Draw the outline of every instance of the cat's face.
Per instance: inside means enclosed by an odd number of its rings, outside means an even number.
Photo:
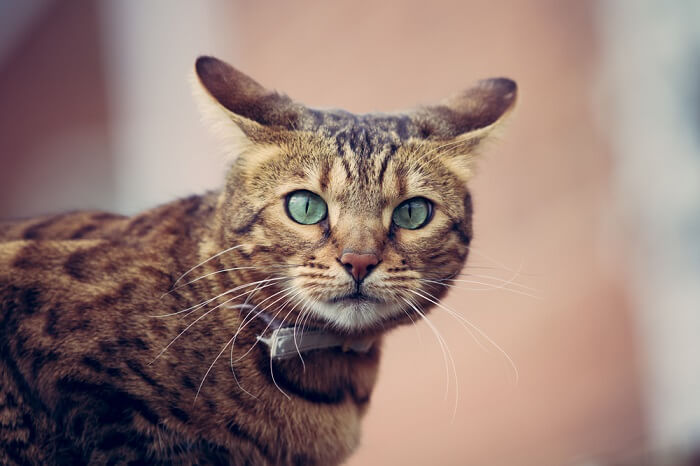
[[[261,282],[254,302],[259,302],[267,317],[289,325],[303,321],[323,325],[348,334],[366,334],[416,319],[444,295],[449,281],[463,268],[471,238],[472,202],[465,183],[472,173],[472,162],[476,149],[511,107],[515,99],[515,84],[505,79],[489,81],[440,106],[400,115],[353,115],[343,111],[314,111],[266,90],[249,78],[214,58],[201,58],[197,65],[198,77],[223,118],[244,131],[243,147],[231,171],[219,209],[227,247],[240,244],[238,259],[232,256],[228,265],[254,265],[245,275],[250,282]]]

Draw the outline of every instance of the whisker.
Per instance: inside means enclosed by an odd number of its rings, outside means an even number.
[[[230,369],[236,383],[240,389],[254,398],[259,399],[258,397],[251,393],[247,390],[241,385],[235,372],[234,365],[234,346],[235,345],[231,344],[230,357]],[[241,320],[245,320],[252,312],[255,308],[254,306],[249,304],[249,302],[252,298],[260,285],[258,285],[251,295],[250,293],[242,305],[239,305],[241,309],[244,307],[250,308],[248,314]],[[234,337],[232,337],[231,342],[235,338],[236,334],[234,334]],[[232,306],[233,309],[237,306]]]
[[[225,304],[246,294],[251,292],[249,291],[242,294],[240,294],[221,303],[206,312],[200,316],[191,323],[170,342],[149,364],[150,365],[166,352],[168,348],[185,333],[193,326],[212,312],[221,307]]]
[[[424,154],[419,157],[410,165],[409,170],[421,169],[435,157],[441,154],[442,150],[456,146],[463,143],[463,141],[452,141],[445,144],[439,146],[430,150]],[[416,167],[416,165],[430,155],[435,154],[430,159],[423,162],[420,166]]]
[[[301,300],[297,300],[298,296],[304,291],[300,289],[298,293],[290,299],[295,300],[296,301],[290,310],[285,316],[280,323],[280,327],[283,327],[286,320],[299,304],[300,304],[304,301],[303,297]],[[296,338],[296,328],[294,325],[293,330],[293,340],[299,357],[302,365],[302,370],[305,372],[306,367],[305,362],[302,356],[297,343]]]
[[[485,291],[504,290],[512,293],[529,297],[534,299],[541,300],[541,297],[519,290],[507,287],[506,284],[494,284],[473,280],[451,279],[447,279],[440,281],[421,278],[417,281],[437,284],[443,286],[470,291]],[[480,285],[484,286],[486,288],[473,288],[461,287],[450,283],[446,283],[447,281]]]
[[[193,401],[193,405],[196,403],[198,396],[207,377],[210,372],[218,360],[224,352],[228,346],[232,343],[234,337],[232,337],[224,346],[215,358],[205,373],[200,383]]]
[[[300,317],[303,316],[306,311],[312,302],[312,297],[308,296],[302,300],[302,306],[300,312],[295,320],[293,328],[293,339],[297,352],[302,364],[302,368],[304,372],[306,368],[304,360],[298,345],[297,336],[297,330]],[[313,286],[307,291],[310,292],[317,288],[317,286]],[[301,337],[303,337],[303,327]]]
[[[437,329],[424,313],[419,310],[417,306],[403,296],[400,297],[420,315],[425,320],[435,335],[442,349],[446,372],[447,379],[445,395],[445,399],[447,399],[449,386],[449,368],[447,363],[447,359],[449,356],[455,378],[455,403],[453,411],[453,422],[456,416],[459,398],[459,380],[454,359],[445,340]]]
[[[491,352],[483,344],[477,336],[472,330],[472,329],[467,326],[463,323],[460,323],[464,329],[465,329],[472,339],[482,350],[486,352]],[[436,301],[440,301],[435,296],[427,291],[426,289],[421,290]],[[416,295],[416,290],[410,290],[406,290]],[[445,286],[451,286],[449,285],[442,285]],[[422,297],[421,295],[418,296]]]
[[[190,285],[210,276],[222,273],[241,270],[260,269],[268,269],[269,267],[278,268],[287,268],[296,267],[297,265],[283,265],[278,266],[268,266],[264,267],[260,266],[246,266],[227,268],[208,273],[190,281],[171,289],[167,292],[161,295],[161,299],[165,296],[178,290],[189,285]]]
[[[508,272],[515,273],[517,271],[510,268],[501,262],[495,259],[489,255],[474,247],[472,244],[468,246],[469,251],[485,259],[495,265]]]
[[[270,352],[269,363],[270,372],[273,383],[279,391],[281,393],[289,400],[291,400],[291,397],[280,387],[275,378],[274,374],[273,363],[272,355]]]
[[[261,335],[264,335],[271,325],[274,320],[282,311],[286,305],[288,303],[302,292],[302,290],[298,290],[292,297],[287,300],[268,323],[265,328],[261,333]],[[291,295],[293,293],[287,293],[274,302],[269,304],[266,308],[260,311],[237,332],[237,335],[242,328],[243,328],[266,309],[277,302]],[[254,347],[258,344],[259,340],[257,338],[255,341],[243,355],[239,356],[236,360],[236,362],[242,359],[253,350]],[[295,288],[293,286],[288,288],[289,289]],[[235,345],[235,339],[234,342]]]
[[[257,281],[237,286],[222,293],[214,297],[197,304],[176,312],[167,314],[148,316],[154,318],[161,318],[168,317],[176,315],[205,306],[215,300],[234,292],[244,288],[258,284],[267,281],[275,281],[288,279],[288,277],[275,277],[275,278]]]
[[[400,305],[400,308],[405,315],[411,320],[413,327],[414,330],[418,338],[419,342],[419,343],[422,347],[424,345],[420,331],[419,327],[418,327],[416,322],[405,307]]]
[[[492,280],[502,283],[507,286],[508,285],[512,285],[528,291],[537,292],[537,289],[514,281],[516,277],[512,277],[508,279],[487,275],[477,274],[461,273],[456,276],[462,276],[479,278],[483,279]]]
[[[482,330],[474,324],[455,311],[447,307],[441,303],[432,295],[426,292],[430,297],[426,296],[418,291],[408,289],[408,291],[434,304],[461,322],[462,322],[470,327],[486,340],[505,357],[515,373],[515,384],[517,384],[519,379],[519,372],[514,362],[507,352],[492,339]]]
[[[171,289],[183,278],[191,272],[197,268],[222,255],[226,253],[244,246],[244,244],[240,244],[235,246],[234,246],[219,252],[191,268],[184,273],[175,281],[171,287]]]

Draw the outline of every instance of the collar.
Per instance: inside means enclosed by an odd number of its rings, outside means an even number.
[[[377,338],[372,337],[364,338],[353,338],[345,337],[320,329],[299,329],[295,331],[295,327],[283,326],[284,324],[264,313],[260,313],[255,316],[267,324],[263,334],[256,336],[257,340],[267,345],[270,351],[271,359],[281,360],[290,358],[302,352],[320,349],[341,348],[345,352],[368,353]],[[244,303],[226,307],[242,310],[248,309],[251,313],[255,308],[252,304]]]
[[[334,334],[318,329],[305,329],[295,331],[295,327],[282,327],[274,329],[267,337],[261,335],[256,338],[269,347],[271,358],[279,360],[293,357],[302,352],[319,349],[340,348],[345,352],[353,351],[359,353],[367,353],[371,348],[374,342],[375,338],[352,339]]]

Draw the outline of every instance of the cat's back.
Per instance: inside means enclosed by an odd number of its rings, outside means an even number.
[[[23,240],[72,240],[104,238],[122,228],[130,219],[121,215],[98,211],[77,211],[67,213],[12,220],[0,220],[0,242],[5,242]]]
[[[154,235],[173,233],[181,233],[191,227],[196,227],[197,223],[212,214],[217,198],[217,193],[211,192],[204,195],[194,195],[150,209],[138,215],[130,216],[95,210],[76,211],[21,219],[4,220],[0,218],[0,243],[22,240],[40,240],[65,241],[102,239],[111,241],[148,243]]]
[[[115,406],[130,416],[142,405],[148,418],[154,408],[146,401],[155,397],[139,377],[151,380],[146,364],[154,349],[163,347],[171,336],[158,320],[147,317],[172,306],[171,297],[160,298],[171,285],[176,271],[195,260],[190,236],[211,209],[204,197],[192,197],[161,206],[133,217],[97,212],[78,212],[0,223],[0,426],[0,464],[76,464],[101,458],[92,439],[109,439],[116,429],[132,429],[129,419],[113,419]],[[109,453],[119,455],[120,444]]]

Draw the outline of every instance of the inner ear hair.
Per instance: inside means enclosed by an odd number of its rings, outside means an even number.
[[[415,118],[421,127],[425,138],[440,141],[446,141],[459,139],[466,140],[480,140],[501,123],[514,107],[517,97],[517,86],[515,82],[506,78],[492,78],[479,81],[476,85],[459,94],[446,99],[438,105],[421,108],[415,114]]]
[[[293,101],[289,97],[267,89],[251,78],[225,62],[211,56],[201,56],[196,60],[195,69],[198,80],[204,90],[215,104],[226,110],[226,117],[235,123],[247,136],[251,137],[270,130],[277,130],[281,129],[292,130],[300,126],[300,122],[306,112],[305,107]]]

